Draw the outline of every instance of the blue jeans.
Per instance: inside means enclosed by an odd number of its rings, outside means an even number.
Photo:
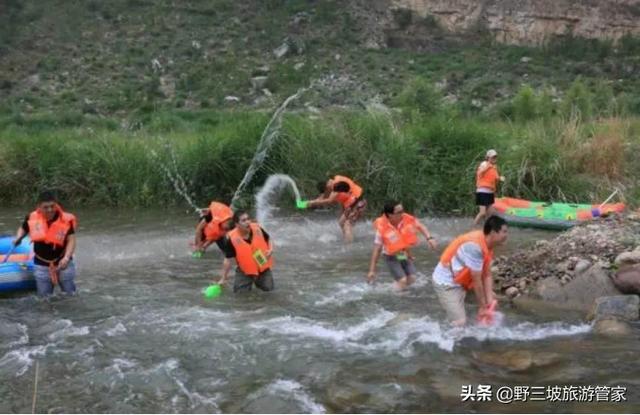
[[[43,297],[49,296],[53,293],[54,287],[50,279],[48,266],[34,265],[34,273],[36,281],[37,292],[38,296]],[[76,290],[75,281],[76,271],[74,262],[71,260],[65,269],[59,271],[59,285],[62,291],[68,294],[73,294]]]

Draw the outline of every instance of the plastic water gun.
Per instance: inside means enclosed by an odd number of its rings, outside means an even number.
[[[308,203],[310,202],[303,200],[296,200],[296,208],[301,209],[305,209],[308,207]]]

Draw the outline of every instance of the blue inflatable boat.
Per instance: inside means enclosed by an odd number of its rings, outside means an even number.
[[[0,294],[28,290],[35,290],[36,286],[33,271],[33,255],[32,246],[28,237],[25,237],[20,244],[12,250],[12,243],[14,236],[8,235],[0,236]],[[10,253],[8,260],[3,263],[6,257],[7,253]]]

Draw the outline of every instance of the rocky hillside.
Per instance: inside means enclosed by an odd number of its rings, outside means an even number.
[[[510,99],[524,83],[559,97],[579,75],[589,84],[606,83],[615,95],[624,92],[635,99],[640,109],[640,42],[627,36],[614,46],[607,42],[562,36],[542,48],[495,45],[494,38],[513,43],[537,43],[551,33],[590,37],[618,38],[624,33],[637,33],[638,19],[634,19],[637,1],[575,2],[523,1],[295,0],[6,0],[0,3],[0,114],[20,114],[36,112],[76,112],[108,116],[175,108],[192,109],[242,106],[272,108],[296,90],[322,78],[321,91],[305,98],[307,106],[328,105],[361,105],[371,101],[393,104],[400,92],[417,76],[428,80],[463,111],[485,112]]]
[[[483,28],[491,33],[498,41],[513,44],[534,44],[539,45],[557,36],[569,36],[593,39],[603,39],[618,40],[627,35],[640,35],[640,0],[509,0],[389,0],[394,10],[410,10],[422,17],[432,16],[447,29],[453,32],[464,32],[472,29]]]

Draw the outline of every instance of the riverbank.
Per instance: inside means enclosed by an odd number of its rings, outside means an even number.
[[[393,110],[367,111],[334,110],[321,113],[304,112],[285,114],[273,147],[246,192],[244,204],[252,204],[250,197],[270,173],[289,174],[297,183],[304,197],[315,196],[315,183],[329,174],[345,174],[362,184],[373,213],[390,197],[399,198],[408,209],[425,213],[471,214],[475,209],[473,202],[475,168],[488,148],[496,148],[500,154],[499,167],[508,180],[500,190],[501,194],[528,199],[595,203],[604,200],[614,186],[620,188],[628,204],[635,205],[640,198],[640,190],[632,184],[640,178],[640,167],[632,160],[639,146],[640,121],[636,118],[610,118],[581,123],[577,118],[514,123],[466,117],[446,112],[435,115],[398,113]],[[262,112],[199,112],[151,113],[142,118],[127,121],[98,118],[60,119],[49,116],[37,116],[3,119],[0,128],[4,143],[0,148],[0,198],[6,206],[30,203],[41,188],[55,188],[68,206],[182,206],[186,201],[174,190],[175,180],[182,179],[191,197],[202,207],[212,199],[229,200],[250,163],[271,114]]]
[[[635,294],[640,294],[640,217],[637,212],[620,215],[613,215],[582,224],[562,233],[552,240],[536,242],[533,249],[520,250],[508,256],[501,256],[494,261],[493,268],[497,290],[511,299],[516,307],[540,311],[561,310],[582,312],[588,319],[614,319],[631,321],[638,320],[638,302]],[[601,304],[607,302],[607,310],[604,314]]]

